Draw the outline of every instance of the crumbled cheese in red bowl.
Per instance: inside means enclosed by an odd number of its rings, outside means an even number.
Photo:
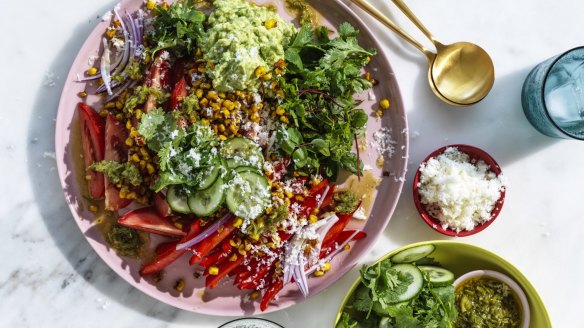
[[[441,233],[452,236],[467,236],[483,230],[496,218],[502,206],[505,193],[506,181],[498,165],[491,156],[478,148],[466,145],[451,145],[439,149],[428,156],[420,166],[414,180],[414,196],[416,207],[427,224]]]

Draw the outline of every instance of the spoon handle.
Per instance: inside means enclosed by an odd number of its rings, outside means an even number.
[[[438,43],[439,45],[439,43],[430,32],[413,13],[405,3],[401,0],[392,0],[392,1],[404,14],[432,43],[436,45]]]
[[[411,44],[423,53],[430,59],[433,59],[435,55],[427,49],[420,43],[414,39],[407,33],[390,20],[389,18],[380,12],[380,11],[365,0],[350,0],[355,4],[390,29],[399,35],[405,40]]]

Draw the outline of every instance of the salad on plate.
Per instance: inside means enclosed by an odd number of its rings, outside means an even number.
[[[311,9],[300,1],[286,1],[290,9],[297,11],[300,28],[284,20],[274,8],[254,4],[244,0],[180,0],[170,4],[148,0],[135,12],[114,8],[102,38],[99,56],[88,70],[78,74],[78,82],[86,84],[77,107],[83,158],[83,176],[87,186],[88,209],[93,212],[107,242],[119,255],[142,259],[140,275],[154,284],[163,279],[165,270],[187,254],[196,276],[204,276],[206,289],[230,282],[242,290],[248,290],[250,300],[259,299],[262,312],[286,284],[294,283],[305,297],[309,294],[307,280],[325,275],[334,263],[333,258],[355,241],[366,237],[364,231],[346,228],[353,218],[366,219],[371,203],[371,195],[380,180],[364,166],[361,156],[367,145],[364,139],[369,118],[354,96],[371,88],[376,82],[366,67],[377,50],[362,48],[357,40],[359,31],[347,23],[340,24],[335,35],[326,26],[319,26]],[[335,186],[338,176],[347,172],[352,175],[348,180],[370,188],[351,188],[351,184]],[[380,99],[373,117],[381,117],[390,105],[388,99]],[[90,106],[85,100],[88,95],[100,95],[100,100]],[[175,288],[179,293],[186,283],[177,280]]]

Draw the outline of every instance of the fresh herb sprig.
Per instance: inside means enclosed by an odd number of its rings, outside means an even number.
[[[279,84],[284,93],[284,100],[280,105],[292,118],[291,125],[278,131],[277,139],[282,150],[293,159],[295,170],[300,173],[307,174],[320,173],[327,177],[334,179],[341,167],[359,175],[363,166],[355,153],[351,151],[356,135],[362,135],[368,119],[364,111],[358,108],[353,96],[371,87],[371,83],[362,77],[362,70],[376,52],[374,49],[365,50],[357,42],[358,31],[348,23],[342,23],[338,29],[338,37],[330,39],[326,28],[322,27],[314,30],[308,25],[303,26],[285,50],[285,55],[288,66],[286,75],[280,79]]]
[[[196,4],[201,1],[191,0],[182,0],[175,2],[167,7],[162,5],[157,5],[154,9],[154,13],[156,18],[153,22],[153,30],[148,36],[148,43],[151,47],[150,53],[153,55],[160,50],[165,49],[171,50],[178,58],[188,55],[194,55],[198,40],[203,36],[204,32],[203,24],[206,20],[206,16],[203,12],[196,9]]]

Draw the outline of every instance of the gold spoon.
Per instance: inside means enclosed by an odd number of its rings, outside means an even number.
[[[491,58],[480,46],[467,42],[457,42],[453,44],[445,45],[436,40],[404,3],[400,0],[392,0],[395,5],[411,20],[434,45],[437,53],[430,51],[404,31],[378,10],[365,0],[350,0],[407,41],[423,53],[429,60],[428,79],[430,86],[437,97],[449,104],[459,106],[466,106],[474,104],[483,99],[489,92],[494,82],[494,67]]]

